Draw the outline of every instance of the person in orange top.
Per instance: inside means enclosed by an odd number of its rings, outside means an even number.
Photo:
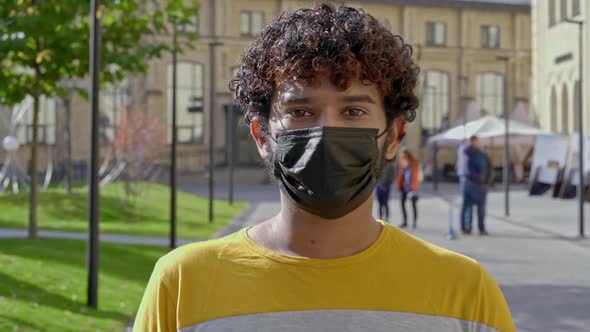
[[[410,150],[406,149],[401,152],[397,175],[397,187],[401,194],[401,203],[403,219],[403,223],[399,227],[408,227],[407,220],[406,202],[409,197],[411,199],[413,212],[413,228],[416,228],[418,214],[417,213],[417,207],[419,184],[419,163]]]

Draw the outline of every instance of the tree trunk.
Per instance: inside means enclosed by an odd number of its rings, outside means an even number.
[[[36,76],[37,86],[34,93],[33,133],[33,138],[31,146],[31,180],[29,210],[29,222],[28,235],[30,239],[37,239],[37,214],[38,192],[38,135],[39,113],[39,104],[40,100],[38,85],[39,76],[37,73]]]
[[[71,97],[68,91],[68,97],[64,100],[65,112],[65,128],[64,132],[65,136],[65,155],[66,163],[65,165],[66,169],[66,177],[65,186],[67,193],[71,194],[72,190],[73,174],[72,151],[72,135],[71,112]]]

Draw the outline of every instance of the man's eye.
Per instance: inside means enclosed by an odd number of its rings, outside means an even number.
[[[303,109],[296,109],[292,110],[287,113],[290,117],[295,118],[302,118],[309,117],[313,115],[312,113]]]
[[[365,111],[357,108],[353,108],[345,110],[343,114],[346,116],[351,117],[357,117],[365,115],[366,113]]]

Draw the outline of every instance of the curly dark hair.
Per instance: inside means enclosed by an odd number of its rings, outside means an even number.
[[[346,89],[351,79],[359,78],[363,82],[376,84],[384,99],[385,110],[388,123],[399,116],[410,122],[415,118],[418,100],[414,92],[420,68],[412,61],[412,49],[401,37],[390,32],[375,18],[361,10],[344,6],[336,7],[327,3],[321,3],[310,9],[301,9],[287,15],[283,14],[266,27],[242,54],[242,63],[234,78],[230,81],[230,89],[234,92],[236,100],[244,112],[247,124],[261,117],[265,128],[270,114],[270,102],[278,82],[295,78],[309,84],[321,73],[326,73],[334,85],[342,89]]]

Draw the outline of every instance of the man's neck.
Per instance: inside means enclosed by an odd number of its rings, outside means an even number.
[[[350,256],[360,252],[367,248],[377,240],[381,231],[382,227],[372,216],[372,210],[373,198],[371,197],[364,203],[352,212],[341,218],[329,220],[321,218],[298,208],[286,197],[281,192],[281,212],[276,216],[250,229],[248,234],[257,243],[269,249],[286,255],[313,258],[334,258]]]

